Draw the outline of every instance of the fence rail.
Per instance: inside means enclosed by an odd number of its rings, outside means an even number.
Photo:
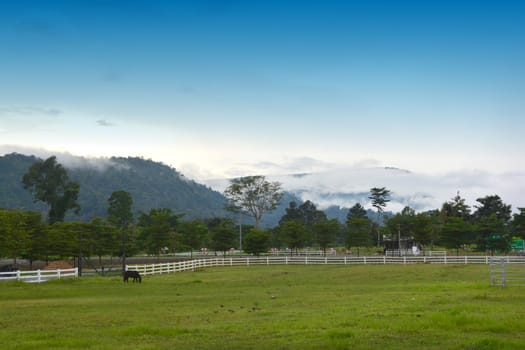
[[[55,279],[59,279],[69,277],[78,277],[78,268],[74,268],[70,269],[44,270],[24,271],[20,271],[0,272],[0,281],[9,281],[11,280],[22,281],[30,283],[39,283],[44,282],[48,280]]]
[[[490,277],[491,285],[504,287],[507,286],[525,286],[525,265],[514,263],[503,258],[496,257],[490,259]]]
[[[267,257],[239,257],[199,259],[168,263],[133,265],[126,265],[127,270],[134,270],[139,272],[144,275],[149,275],[171,273],[186,271],[209,267],[240,266],[263,265],[317,265],[321,264],[328,265],[349,265],[378,264],[421,264],[491,264],[491,256],[403,256],[399,257],[383,256],[371,256],[353,257],[343,256],[319,257],[305,256],[293,257],[269,256]],[[499,258],[509,264],[525,264],[525,257],[521,256],[507,256]]]

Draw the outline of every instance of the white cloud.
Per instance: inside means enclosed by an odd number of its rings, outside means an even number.
[[[63,112],[61,109],[50,107],[52,108],[47,108],[31,106],[14,106],[10,107],[4,107],[0,108],[0,115],[11,115],[15,116],[26,115],[38,115],[57,116],[63,114]]]
[[[334,205],[342,207],[350,207],[359,202],[366,207],[371,208],[371,204],[368,198],[370,189],[374,187],[386,187],[392,191],[392,199],[386,209],[396,212],[407,206],[414,208],[417,212],[440,208],[442,204],[455,196],[458,191],[471,207],[478,204],[475,199],[495,194],[499,195],[505,203],[511,204],[514,209],[525,206],[525,173],[504,173],[500,174],[478,171],[467,171],[430,175],[393,168],[377,167],[347,167],[298,175],[267,175],[268,180],[281,182],[284,190],[295,193],[300,196],[302,200],[310,200],[322,208]],[[205,180],[206,184],[219,191],[223,191],[228,184],[228,179]]]
[[[97,125],[103,127],[110,127],[116,125],[108,121],[103,119],[100,119],[96,121]]]

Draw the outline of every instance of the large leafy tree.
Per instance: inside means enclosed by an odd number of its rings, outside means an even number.
[[[315,223],[313,226],[313,230],[315,237],[316,242],[318,243],[320,248],[326,256],[326,250],[329,244],[333,243],[336,237],[341,229],[341,225],[337,219],[333,219],[329,220],[325,219]]]
[[[437,240],[440,229],[439,213],[438,209],[433,211],[423,212],[416,215],[413,221],[413,236],[415,241],[424,245],[430,244],[432,247]]]
[[[277,182],[268,182],[264,176],[249,176],[231,179],[230,185],[225,189],[224,193],[228,201],[227,209],[234,212],[240,212],[253,218],[255,222],[255,227],[258,227],[264,213],[272,211],[278,206],[283,195],[281,188],[281,184]]]
[[[97,217],[92,220],[91,225],[91,233],[87,247],[90,254],[98,256],[100,265],[102,265],[102,256],[109,255],[118,250],[119,246],[119,232],[116,227],[110,224],[101,218]]]
[[[131,195],[128,191],[119,190],[118,191],[114,191],[108,199],[108,208],[107,213],[108,217],[108,221],[118,229],[125,229],[128,225],[133,223],[133,215],[132,210],[133,200]]]
[[[67,210],[73,210],[77,215],[81,207],[77,204],[77,199],[80,188],[79,184],[70,180],[66,170],[61,164],[57,163],[55,155],[45,160],[39,160],[32,165],[24,175],[22,180],[25,188],[31,192],[34,198],[35,202],[40,201],[49,204],[48,221],[51,224],[63,221]]]
[[[491,215],[495,215],[497,220],[502,220],[506,225],[511,219],[511,205],[504,204],[501,198],[497,195],[490,195],[475,200],[482,205],[473,206],[477,209],[476,210],[473,215],[475,219],[490,217]]]
[[[477,209],[472,216],[477,226],[475,240],[477,249],[481,251],[490,250],[492,251],[497,250],[504,251],[509,250],[511,238],[509,234],[509,225],[511,218],[511,206],[504,203],[498,195],[489,195],[476,200],[480,205],[473,206]]]
[[[79,222],[57,222],[48,227],[48,239],[53,242],[48,251],[49,255],[54,255],[62,258],[69,257],[76,257],[79,252],[79,247],[81,236],[89,232],[91,224]]]
[[[181,241],[183,245],[190,249],[190,256],[193,257],[193,251],[198,249],[202,247],[208,233],[208,226],[204,224],[199,220],[194,220],[192,221],[184,221],[179,224],[178,231],[181,236]]]
[[[295,201],[291,201],[289,204],[289,207],[285,209],[285,213],[281,218],[279,222],[279,224],[280,224],[287,221],[296,221],[300,222],[304,221],[302,210],[300,209]]]
[[[133,222],[133,217],[132,208],[133,200],[130,193],[122,190],[114,191],[108,199],[108,207],[107,214],[109,223],[110,223],[120,231],[121,237],[121,246],[122,268],[123,272],[125,270],[126,260],[126,247],[128,246],[129,236],[128,231],[130,226]]]
[[[17,210],[4,210],[0,209],[0,257],[7,257],[15,259],[16,264],[16,258],[25,255],[27,256],[31,251],[32,245],[32,239],[40,230],[40,223],[41,217],[39,213],[26,212]]]
[[[370,221],[368,218],[358,217],[353,217],[346,221],[345,240],[345,244],[346,248],[350,249],[353,247],[368,247],[373,245],[371,230],[372,226]],[[359,249],[358,252],[359,255]]]
[[[383,187],[381,188],[375,187],[370,189],[370,196],[368,197],[371,201],[372,206],[377,209],[377,224],[380,225],[381,221],[381,215],[384,211],[384,209],[387,205],[390,200],[391,191]],[[377,229],[377,246],[379,246],[381,241],[380,236],[380,231],[378,226]]]
[[[167,208],[161,208],[157,209],[151,209],[149,214],[139,213],[138,226],[140,229],[140,233],[139,237],[143,248],[145,249],[147,253],[159,256],[161,251],[165,247],[169,247],[173,243],[175,236],[175,230],[178,224],[178,216],[172,213],[171,209]]]
[[[307,245],[311,240],[313,233],[313,227],[315,223],[326,219],[326,214],[315,206],[315,204],[308,200],[298,206],[297,206],[296,202],[290,202],[289,206],[279,222],[278,232],[281,241],[287,244],[288,247],[293,250],[297,250]]]
[[[470,207],[465,203],[465,199],[461,197],[459,191],[458,191],[456,196],[452,200],[445,203],[442,206],[441,212],[444,217],[457,217],[466,220],[470,219],[471,215],[471,211]]]
[[[359,247],[367,247],[373,245],[371,228],[372,228],[371,222],[367,216],[367,211],[359,202],[349,209],[347,216],[346,227],[344,231],[344,241],[346,248],[350,249],[353,247],[357,247],[359,253]]]
[[[324,211],[318,210],[314,203],[308,200],[299,206],[299,212],[303,219],[303,222],[309,230],[312,230],[314,224],[327,219]]]
[[[289,247],[292,253],[294,251],[298,254],[298,249],[303,248],[307,240],[308,231],[305,225],[301,222],[297,220],[288,220],[281,223],[278,228],[279,239]]]
[[[218,251],[222,251],[224,255],[230,248],[234,247],[235,243],[236,235],[234,222],[228,218],[214,218],[207,221],[208,229],[210,233],[210,248],[217,252]]]
[[[470,238],[472,234],[473,228],[472,224],[460,217],[450,217],[444,224],[442,228],[441,238],[440,242],[446,247],[456,249],[456,253],[464,245],[470,243]]]
[[[518,208],[519,212],[514,214],[513,217],[512,226],[513,234],[519,237],[524,238],[525,238],[525,208]]]
[[[367,218],[367,210],[359,203],[357,203],[349,209],[349,211],[347,215],[347,221],[352,219],[355,218]]]
[[[245,237],[245,250],[248,254],[259,255],[262,253],[267,252],[270,246],[270,242],[271,238],[270,234],[264,230],[254,228],[247,233]]]
[[[390,218],[386,221],[386,225],[391,233],[391,237],[396,237],[399,243],[403,237],[414,237],[414,222],[416,217],[415,212],[412,208],[406,206],[401,212]]]

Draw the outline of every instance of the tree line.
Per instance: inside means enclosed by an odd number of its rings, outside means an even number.
[[[283,193],[279,183],[267,181],[264,176],[249,176],[232,180],[224,193],[228,203],[227,209],[239,216],[239,222],[227,217],[217,217],[208,219],[184,220],[184,213],[173,213],[170,208],[153,208],[148,212],[132,213],[133,199],[128,191],[115,190],[107,200],[107,218],[96,217],[90,222],[64,222],[65,212],[80,210],[77,200],[80,185],[69,179],[67,171],[52,157],[34,163],[23,177],[24,188],[31,192],[35,201],[46,203],[49,209],[45,219],[40,213],[17,210],[0,210],[0,257],[23,258],[31,261],[75,257],[120,257],[124,266],[126,257],[142,253],[159,256],[167,252],[193,251],[206,247],[212,251],[224,253],[232,248],[240,249],[249,254],[265,254],[271,247],[288,248],[291,255],[306,247],[317,247],[325,252],[329,247],[343,246],[350,250],[354,248],[380,246],[387,240],[409,239],[426,246],[438,245],[453,249],[469,246],[480,251],[508,251],[512,237],[525,238],[525,208],[519,208],[519,212],[512,215],[511,206],[504,203],[498,195],[492,195],[477,199],[478,206],[469,207],[459,193],[439,209],[418,213],[408,206],[392,217],[383,218],[382,214],[390,199],[391,191],[385,188],[371,188],[369,200],[377,212],[377,221],[370,220],[364,207],[359,202],[349,209],[345,224],[335,219],[328,219],[325,213],[308,200],[301,203],[291,202],[276,227],[264,230],[258,227],[263,214],[273,211],[281,200]],[[241,224],[243,215],[254,219],[255,226]]]

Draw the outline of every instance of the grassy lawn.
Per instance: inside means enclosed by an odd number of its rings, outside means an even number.
[[[511,349],[525,348],[525,287],[489,287],[489,267],[482,265],[421,265],[376,266],[260,266],[217,268],[144,278],[142,284],[124,284],[120,279],[91,277],[47,282],[42,284],[0,283],[0,348],[5,349],[345,349]]]

